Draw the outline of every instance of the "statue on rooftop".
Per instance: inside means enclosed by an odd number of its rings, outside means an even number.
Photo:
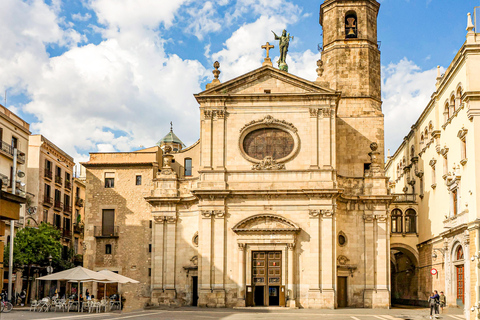
[[[282,70],[288,72],[288,66],[286,62],[287,55],[290,39],[294,40],[294,37],[292,36],[284,29],[282,33],[282,36],[279,36],[272,31],[273,35],[274,33],[275,40],[279,40],[280,56],[279,60],[277,62],[280,70]]]

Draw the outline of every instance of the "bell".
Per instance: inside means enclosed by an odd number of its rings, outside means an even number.
[[[352,29],[354,28],[349,28],[349,30],[347,36],[354,36],[355,34],[354,30]]]

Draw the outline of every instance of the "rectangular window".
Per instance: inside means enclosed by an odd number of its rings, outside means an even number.
[[[461,156],[462,160],[467,159],[466,150],[466,138],[461,140]]]
[[[0,141],[3,141],[3,128],[0,128]]]
[[[48,223],[48,211],[49,210],[45,209],[43,211],[44,216],[43,217],[43,222]]]
[[[70,173],[66,172],[65,173],[65,180],[69,182],[70,182]]]
[[[112,254],[112,245],[110,244],[106,244],[105,247],[105,254]]]
[[[152,220],[150,220],[149,223],[149,228],[151,229],[153,224]]]
[[[140,175],[136,175],[136,185],[141,185],[142,183],[142,176]]]
[[[151,277],[151,268],[148,268],[148,276]]]
[[[113,209],[103,209],[102,212],[102,235],[105,236],[112,235],[114,234],[115,210]]]
[[[54,226],[59,229],[61,228],[61,216],[57,214],[54,214]]]
[[[432,186],[435,185],[436,185],[436,171],[435,166],[432,166],[432,178],[431,176],[432,182]]]
[[[448,173],[448,160],[446,155],[444,158],[444,169],[443,167],[444,171],[444,175],[447,175]]]
[[[149,244],[149,253],[153,252],[152,251],[152,244]]]
[[[68,257],[69,259],[68,254],[68,248],[67,246],[63,246],[62,255],[62,259],[65,260],[69,260]]]
[[[105,188],[114,188],[114,183],[115,173],[111,172],[106,172],[105,175]]]
[[[45,160],[45,168],[47,171],[51,171],[52,169],[52,165],[51,161],[47,160]]]
[[[51,189],[50,185],[46,184],[45,183],[45,187],[44,194],[45,192],[45,197],[49,197],[47,198],[51,197]]]
[[[62,172],[61,167],[57,166],[56,166],[56,176],[61,177],[61,170]]]
[[[192,159],[188,158],[186,158],[184,163],[185,165],[185,176],[192,176]]]
[[[64,226],[65,230],[70,231],[71,229],[71,219],[69,218],[65,218],[64,222]]]
[[[74,242],[74,250],[75,254],[78,254],[79,240],[79,238],[77,237],[75,237]]]
[[[458,203],[457,194],[457,190],[453,190],[452,192],[453,208],[453,216],[456,216],[457,214],[457,207]]]
[[[16,137],[12,136],[11,144],[12,148],[18,148],[18,139]]]

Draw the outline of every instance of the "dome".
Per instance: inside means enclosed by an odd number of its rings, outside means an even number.
[[[175,135],[172,129],[171,129],[169,133],[159,141],[158,141],[157,145],[160,146],[167,144],[179,144],[183,147],[185,147],[185,146],[181,140]]]

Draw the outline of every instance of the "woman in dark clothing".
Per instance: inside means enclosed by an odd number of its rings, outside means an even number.
[[[433,291],[428,299],[428,303],[430,308],[430,320],[435,312],[435,317],[437,317],[438,311],[437,303],[438,301],[436,297],[434,292]]]

